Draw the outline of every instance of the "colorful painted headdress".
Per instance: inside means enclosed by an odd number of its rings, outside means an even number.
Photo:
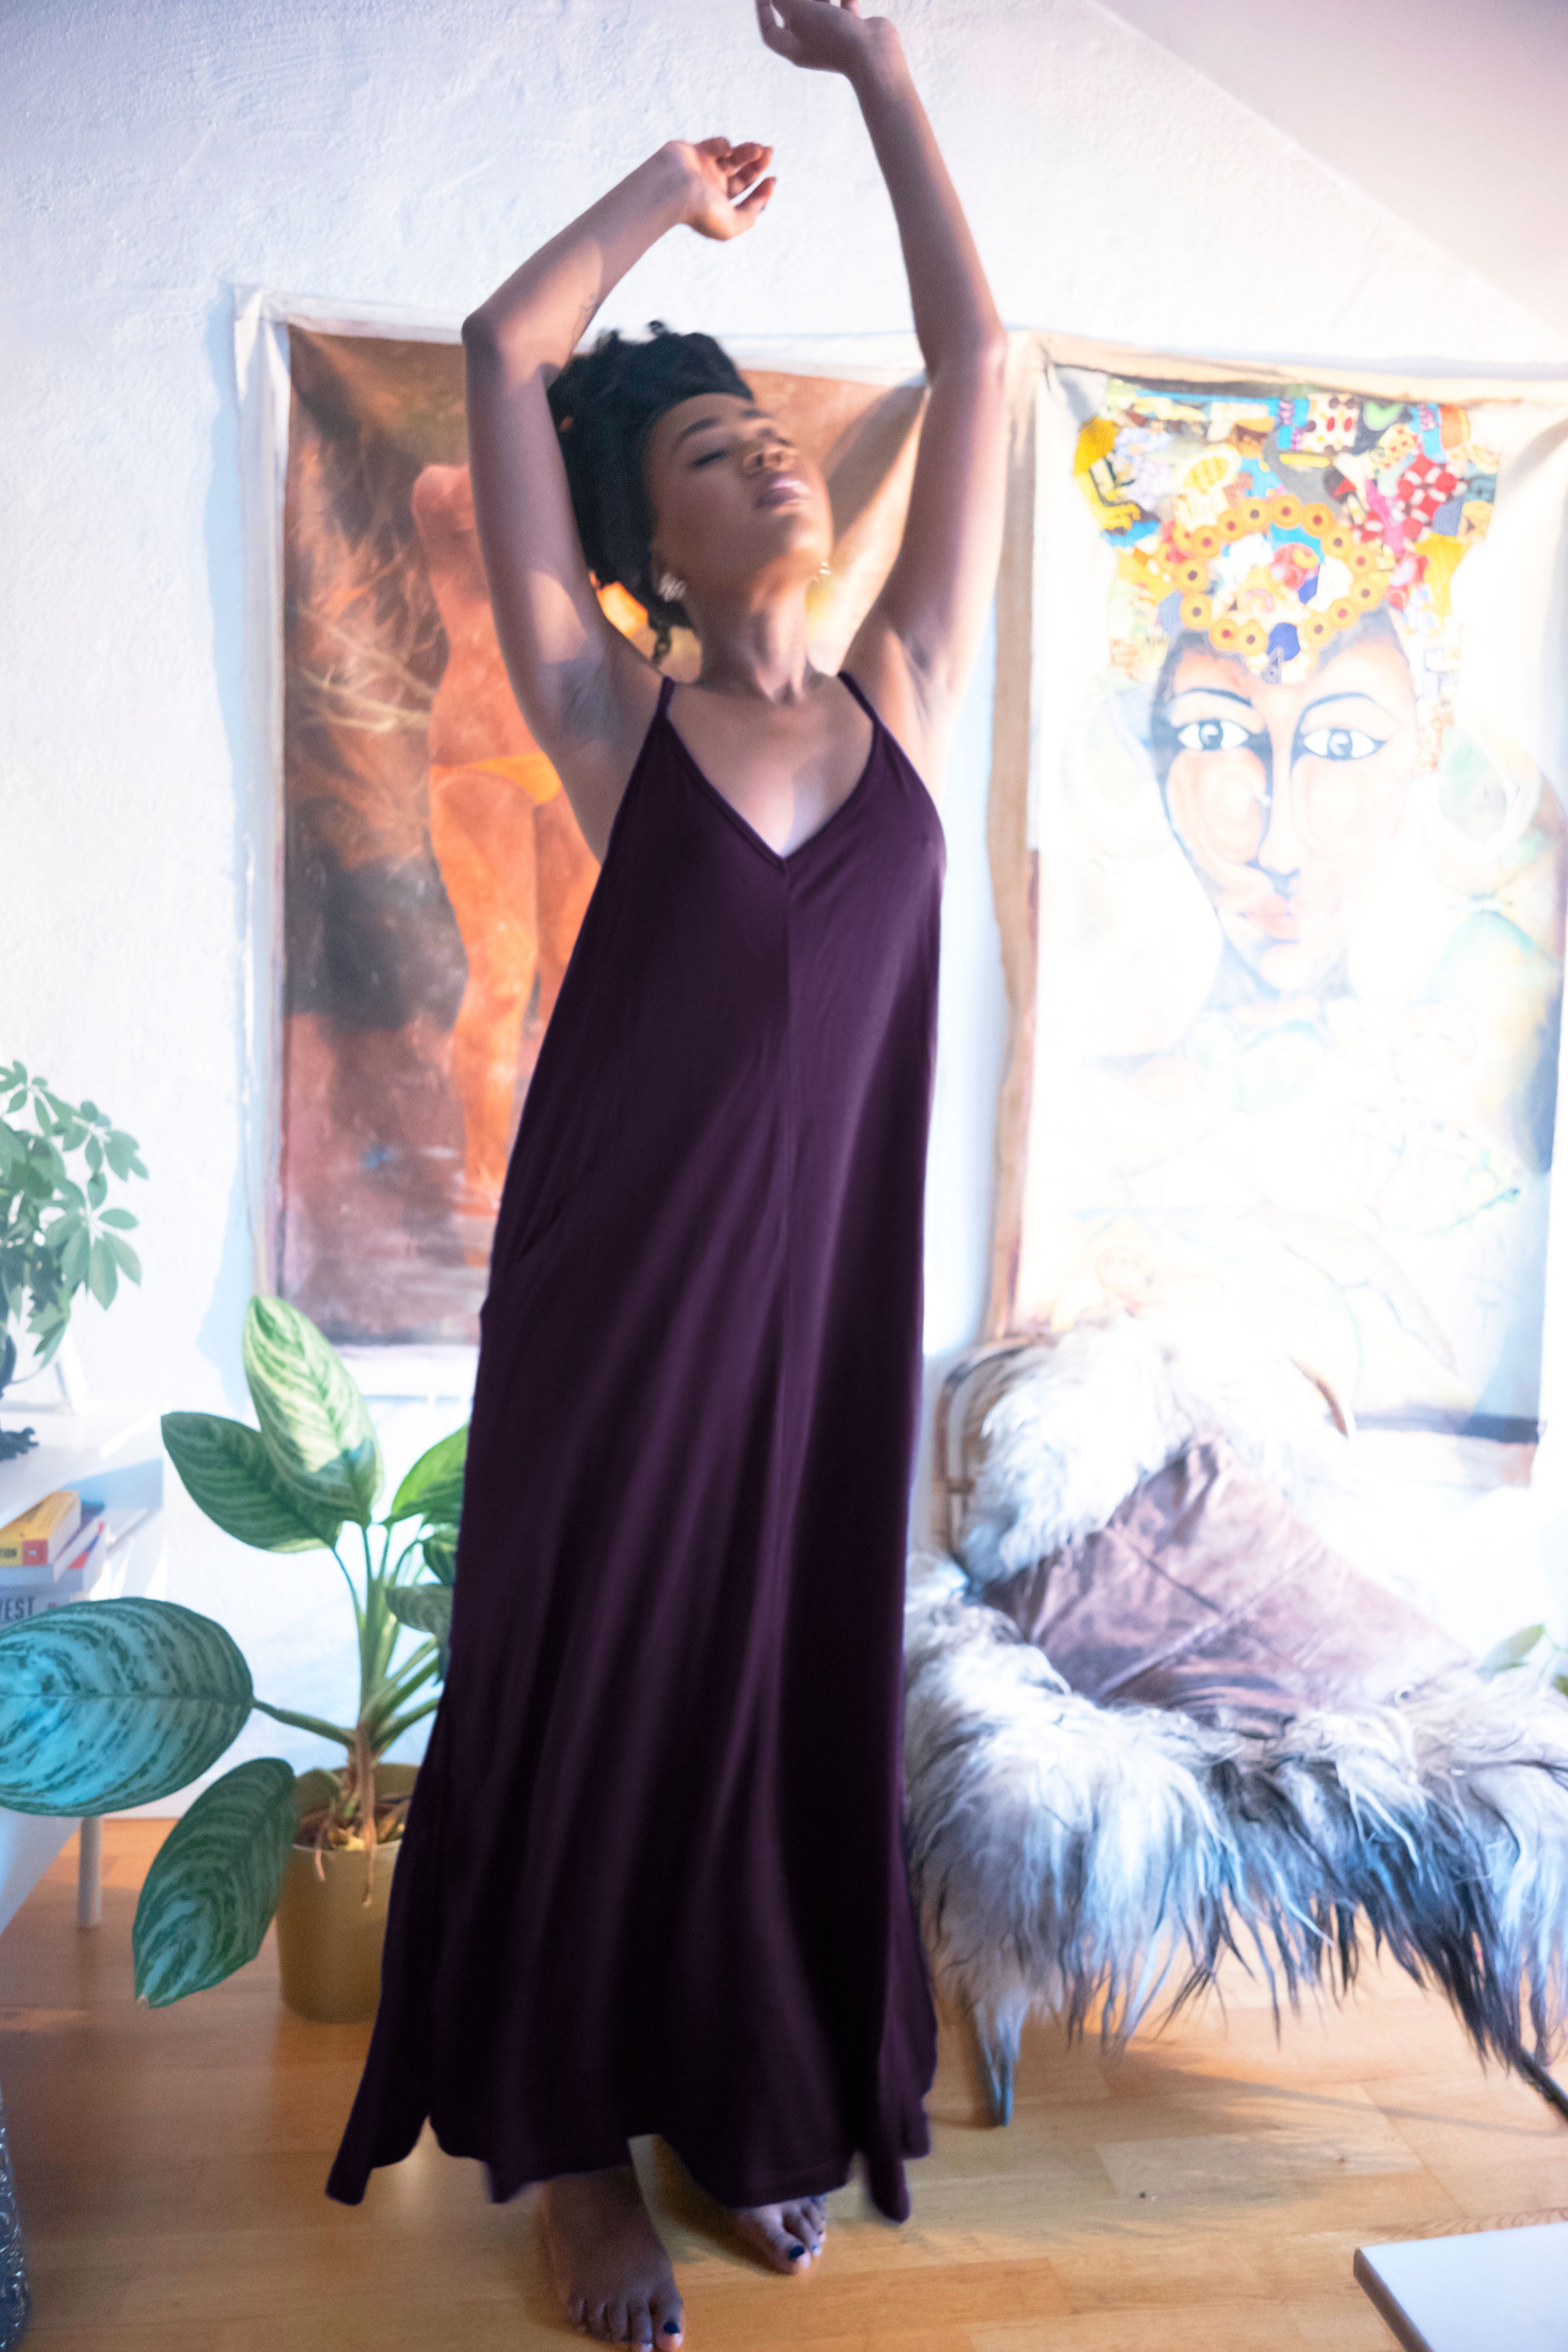
[[[1455,406],[1374,400],[1352,394],[1226,395],[1163,392],[1110,378],[1103,409],[1080,430],[1074,472],[1104,537],[1120,551],[1110,620],[1113,661],[1136,678],[1152,676],[1179,631],[1198,632],[1267,683],[1299,681],[1339,634],[1383,605],[1397,614],[1419,683],[1430,691],[1458,664],[1450,589],[1459,563],[1490,522],[1498,457],[1471,441],[1468,412]]]

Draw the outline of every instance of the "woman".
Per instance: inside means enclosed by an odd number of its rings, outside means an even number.
[[[627,2160],[627,2138],[658,2131],[780,2271],[805,2270],[823,2243],[823,2200],[863,2153],[879,2208],[907,2214],[903,2158],[924,2152],[934,2023],[900,1846],[900,1626],[908,1489],[919,1411],[922,1193],[934,1038],[942,829],[928,791],[956,716],[991,593],[1001,530],[1005,338],[892,28],[847,0],[759,0],[763,41],[795,65],[844,74],[857,92],[899,220],[931,394],[900,556],[838,677],[816,671],[805,650],[805,596],[833,545],[825,485],[708,338],[664,335],[570,355],[608,290],[660,235],[681,225],[722,240],[753,227],[773,190],[764,147],[671,142],[533,257],[466,322],[474,497],[500,642],[524,716],[603,865],[531,1087],[498,1222],[473,1418],[447,1677],[395,1878],[376,2030],[329,2193],[357,2202],[371,2167],[405,2155],[428,2113],[444,2148],[484,2158],[497,2200],[539,2179],[551,2265],[570,2315],[605,2342],[679,2344],[681,2302]],[[700,676],[675,691],[604,618],[591,571],[700,639]]]

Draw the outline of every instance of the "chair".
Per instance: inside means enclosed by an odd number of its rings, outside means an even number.
[[[1352,1989],[1364,1937],[1451,2001],[1477,2049],[1526,2077],[1567,2117],[1568,2101],[1546,2070],[1568,2019],[1568,1702],[1528,1673],[1489,1678],[1410,1601],[1336,1549],[1321,1525],[1354,1518],[1349,1423],[1321,1382],[1222,1325],[1117,1313],[1058,1336],[1023,1332],[969,1349],[949,1371],[933,1416],[933,1553],[911,1557],[906,1642],[905,1757],[910,1869],[936,1978],[970,2020],[994,2121],[1007,2122],[1022,2024],[1032,2009],[1059,2014],[1077,2033],[1096,2010],[1107,2042],[1121,2042],[1164,1991],[1174,2009],[1210,1987],[1224,1952],[1245,1957],[1294,2008],[1303,1988]]]

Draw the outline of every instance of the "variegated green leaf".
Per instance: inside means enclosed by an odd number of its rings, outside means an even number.
[[[293,1768],[279,1759],[262,1759],[241,1763],[201,1792],[160,1848],[142,1889],[132,1928],[136,1998],[151,2007],[160,2007],[214,1985],[256,1957],[275,1910],[298,1821]]]
[[[385,1599],[394,1614],[405,1625],[437,1638],[441,1677],[447,1669],[453,1592],[450,1587],[439,1584],[419,1584],[409,1586],[388,1586]]]
[[[414,1516],[432,1522],[456,1524],[460,1515],[468,1432],[467,1423],[437,1443],[417,1460],[402,1481],[386,1518],[389,1525]]]
[[[380,1451],[365,1403],[347,1368],[309,1318],[281,1299],[256,1296],[247,1307],[242,1341],[243,1364],[266,1445],[284,1482],[316,1509],[368,1526],[384,1479]]]
[[[1489,1676],[1524,1664],[1544,1638],[1546,1628],[1541,1622],[1519,1631],[1497,1643],[1479,1663],[1479,1673]]]
[[[454,1582],[458,1533],[456,1528],[437,1528],[426,1530],[421,1539],[422,1555],[426,1568],[440,1583],[449,1586]]]
[[[193,1499],[215,1523],[239,1540],[268,1552],[293,1552],[333,1544],[341,1521],[318,1505],[313,1507],[283,1481],[258,1432],[222,1417],[195,1412],[173,1412],[163,1415],[161,1427],[168,1453]]]
[[[28,1814],[62,1815],[114,1811],[154,1801],[198,1778],[231,1744],[252,1710],[252,1685],[243,1655],[222,1625],[182,1605],[143,1598],[75,1602],[0,1631],[0,1804]]]

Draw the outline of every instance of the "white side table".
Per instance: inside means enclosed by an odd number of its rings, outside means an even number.
[[[99,1555],[99,1574],[79,1601],[131,1596],[166,1597],[163,1499],[163,1456],[157,1411],[107,1403],[73,1411],[50,1404],[6,1401],[1,1408],[5,1426],[32,1424],[39,1441],[35,1450],[0,1464],[0,1526],[56,1488],[71,1487],[107,1505],[108,1521]],[[0,1927],[2,1931],[79,1824],[73,1819],[20,1813],[0,1806]],[[79,1822],[78,1916],[80,1927],[97,1926],[100,1916],[100,1820],[89,1816]]]

